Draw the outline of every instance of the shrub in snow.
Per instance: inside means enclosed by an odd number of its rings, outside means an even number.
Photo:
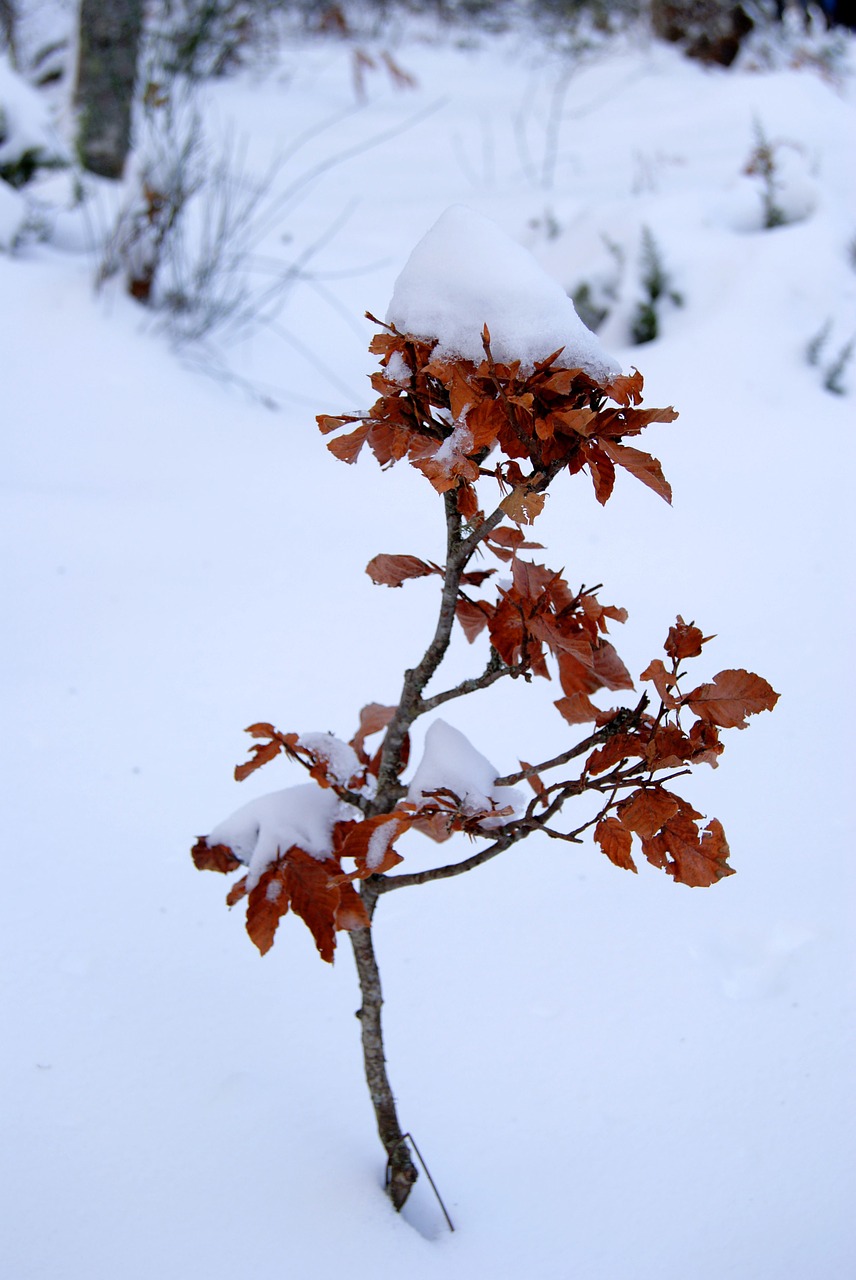
[[[755,143],[744,168],[744,174],[756,182],[760,198],[762,225],[765,230],[803,220],[814,210],[815,192],[808,174],[806,162],[799,145],[782,140],[770,141],[760,122],[756,120],[754,125]]]
[[[654,31],[661,38],[674,43],[682,43],[687,56],[703,62],[729,66],[734,62],[744,39],[754,28],[754,21],[742,4],[730,3],[726,0],[651,0],[651,20]]]
[[[16,188],[24,187],[40,169],[55,168],[67,163],[68,157],[53,135],[45,105],[37,93],[11,66],[7,55],[0,53],[0,180]]]
[[[438,579],[438,619],[421,658],[404,676],[396,705],[364,705],[356,733],[347,743],[327,734],[299,735],[262,722],[250,726],[252,756],[235,771],[239,781],[281,756],[308,770],[312,783],[254,801],[197,842],[192,853],[197,867],[226,873],[248,868],[227,896],[230,906],[245,899],[247,932],[261,952],[267,952],[289,907],[307,923],[322,958],[332,961],[338,930],[349,932],[362,992],[360,1019],[366,1077],[387,1162],[387,1183],[394,1205],[402,1207],[417,1175],[411,1145],[399,1121],[385,1063],[379,974],[372,941],[375,908],[384,894],[471,871],[532,835],[578,845],[587,831],[612,864],[635,872],[634,843],[647,861],[684,885],[709,886],[732,873],[724,831],[716,819],[707,822],[670,784],[699,764],[718,764],[722,729],[745,727],[747,715],[773,708],[778,696],[763,679],[745,670],[725,670],[697,684],[685,672],[710,638],[679,617],[667,633],[664,658],[654,658],[639,676],[651,689],[612,705],[612,695],[633,691],[634,681],[609,638],[610,627],[625,620],[626,612],[526,554],[543,548],[528,535],[553,484],[586,472],[601,504],[612,495],[617,468],[623,468],[669,502],[671,491],[657,459],[627,443],[652,422],[673,422],[674,410],[641,408],[642,377],[625,374],[580,322],[566,296],[523,251],[482,218],[459,207],[447,212],[414,251],[397,282],[387,318],[370,346],[382,365],[371,381],[378,398],[368,412],[317,419],[335,457],[352,465],[365,449],[385,468],[405,460],[424,476],[437,503],[446,549],[440,563],[400,551],[376,555],[366,568],[374,583],[394,588],[419,577]],[[418,719],[503,681],[548,677],[553,670],[562,690],[554,706],[568,727],[569,746],[554,757],[518,764],[511,740],[492,746],[505,762],[492,763],[465,733],[434,717],[409,781],[410,730]],[[476,850],[417,871],[399,871],[412,832],[442,841],[464,832]],[[456,627],[486,651],[471,677],[446,686],[437,679]],[[573,802],[586,795],[592,803],[570,817]]]
[[[642,296],[637,305],[631,324],[631,336],[634,343],[641,344],[654,340],[660,332],[663,306],[683,306],[683,296],[675,290],[664,264],[659,246],[649,228],[643,226],[642,233],[641,264],[641,280]]]

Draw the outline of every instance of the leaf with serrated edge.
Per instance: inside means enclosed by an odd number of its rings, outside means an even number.
[[[600,820],[594,830],[594,838],[610,861],[620,868],[636,873],[637,869],[631,855],[632,835],[618,819],[610,816]]]
[[[711,683],[701,685],[684,696],[682,700],[700,719],[724,728],[747,728],[746,716],[774,708],[779,696],[765,679],[742,669],[730,669],[718,673]]]

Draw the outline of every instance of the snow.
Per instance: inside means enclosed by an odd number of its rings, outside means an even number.
[[[429,726],[425,736],[423,754],[408,786],[408,800],[417,805],[431,802],[429,793],[442,789],[450,791],[460,800],[462,813],[472,815],[508,807],[517,812],[523,807],[523,795],[518,789],[495,786],[500,771],[473,746],[462,732],[440,718]],[[498,819],[486,819],[482,826],[497,825]]]
[[[395,284],[386,320],[400,330],[425,339],[436,339],[435,355],[439,358],[464,358],[478,364],[484,359],[483,328],[487,323],[494,360],[505,363],[519,359],[526,370],[563,347],[559,366],[582,369],[596,380],[604,383],[620,373],[620,365],[604,351],[598,339],[580,321],[572,302],[556,280],[548,276],[525,248],[511,239],[491,220],[462,204],[448,208],[415,247]]]
[[[339,800],[333,791],[308,783],[261,796],[251,801],[217,824],[206,838],[209,846],[224,844],[248,867],[247,888],[252,890],[266,870],[279,856],[295,844],[314,857],[322,860],[330,854],[333,827],[336,822],[354,816],[354,810]]]
[[[50,122],[48,110],[42,97],[11,66],[8,54],[0,51],[0,164],[7,164],[16,160],[29,150],[41,151],[46,159],[62,160],[67,158],[67,152],[59,144]]]
[[[0,250],[8,252],[13,248],[27,215],[27,207],[25,199],[20,193],[4,183],[0,182]]]
[[[518,36],[469,46],[411,39],[394,53],[419,86],[399,93],[378,74],[355,110],[348,42],[290,43],[270,64],[201,87],[206,127],[246,139],[246,166],[257,175],[317,125],[279,177],[284,187],[328,160],[257,248],[266,261],[302,262],[277,322],[187,369],[148,314],[115,289],[92,290],[97,256],[39,242],[0,260],[4,448],[0,570],[6,891],[0,900],[3,1138],[0,1274],[13,1280],[225,1280],[406,1274],[414,1280],[686,1280],[850,1280],[853,1270],[854,856],[846,780],[853,758],[847,699],[854,649],[854,361],[837,396],[823,385],[856,315],[853,45],[834,79],[813,69],[706,71],[655,42],[611,43],[580,66]],[[443,505],[413,468],[338,464],[315,429],[313,415],[371,402],[368,310],[380,316],[421,234],[456,202],[489,217],[568,291],[605,265],[613,297],[597,339],[645,378],[645,404],[676,404],[681,419],[645,433],[675,490],[672,508],[626,476],[602,510],[583,476],[560,484],[532,532],[542,560],[630,611],[613,639],[634,674],[656,656],[678,611],[716,637],[697,661],[700,682],[728,666],[760,671],[782,695],[776,710],[730,736],[720,768],[698,774],[686,798],[724,824],[737,874],[709,890],[686,890],[647,865],[634,877],[611,866],[592,847],[529,839],[466,876],[385,895],[374,918],[392,1087],[457,1226],[450,1235],[423,1176],[400,1219],[382,1195],[384,1164],[361,1071],[356,981],[344,936],[333,968],[320,962],[304,925],[289,914],[263,959],[224,900],[228,880],[191,865],[193,837],[259,792],[305,783],[305,771],[280,759],[239,785],[230,772],[247,754],[243,727],[262,718],[286,732],[321,726],[348,740],[366,703],[392,704],[436,625],[437,581],[377,589],[362,570],[379,551],[443,559]],[[502,771],[564,751],[578,738],[553,708],[557,683],[505,681],[442,710]],[[721,207],[738,190],[759,199],[745,170],[756,121],[801,149],[817,199],[803,220],[766,231],[734,226]],[[641,228],[650,227],[683,305],[667,310],[656,342],[631,344]],[[403,872],[467,856],[477,848],[461,835],[441,846],[412,831],[397,842]],[[483,671],[485,647],[458,642],[436,691]],[[84,211],[94,236],[109,229],[110,193],[98,184]],[[814,365],[805,351],[829,320],[832,327]]]
[[[310,733],[299,735],[299,744],[314,753],[328,764],[330,776],[337,782],[345,786],[361,768],[359,757],[351,746],[329,733]]]

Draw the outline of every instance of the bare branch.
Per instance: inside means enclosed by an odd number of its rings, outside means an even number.
[[[424,714],[449,701],[489,687],[501,678],[508,676],[515,678],[526,675],[527,667],[522,663],[515,666],[510,666],[503,662],[495,650],[492,650],[490,659],[481,676],[464,680],[457,686],[420,702],[419,715]]]

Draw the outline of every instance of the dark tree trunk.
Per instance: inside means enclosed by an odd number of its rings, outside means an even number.
[[[120,178],[130,145],[132,108],[143,17],[143,0],[82,0],[80,14],[80,48],[75,102],[78,114],[78,148],[81,161],[87,170],[106,177]]]

